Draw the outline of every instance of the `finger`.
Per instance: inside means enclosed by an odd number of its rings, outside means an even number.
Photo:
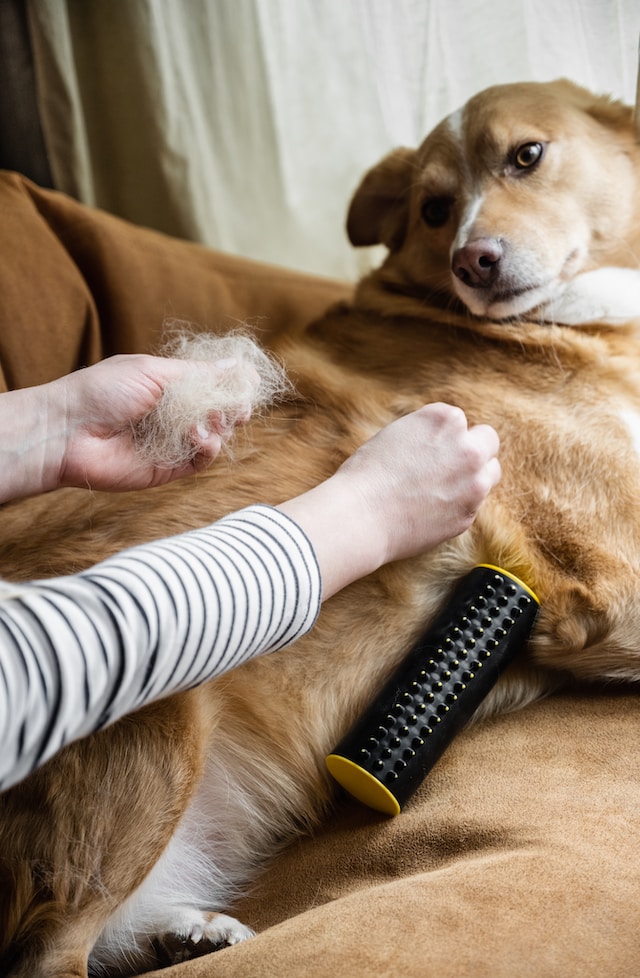
[[[197,450],[197,457],[200,457],[206,464],[218,456],[222,448],[224,439],[221,433],[214,429],[206,429],[203,425],[198,425],[192,432],[192,441]]]
[[[245,425],[251,417],[252,411],[251,406],[247,405],[235,408],[230,412],[226,412],[212,411],[207,417],[207,430],[217,433],[226,443],[233,435],[235,427]]]
[[[473,426],[469,430],[469,435],[476,445],[482,449],[489,458],[497,455],[500,448],[500,440],[498,434],[494,428],[489,425],[483,424]]]
[[[467,430],[467,420],[464,411],[459,407],[442,402],[434,402],[423,406],[415,414],[421,414],[430,420],[438,422],[443,425],[448,424],[462,430]]]
[[[489,492],[500,482],[502,475],[501,465],[497,457],[492,457],[487,464],[486,471],[490,487]]]
[[[235,415],[234,420],[234,425],[244,425],[248,423],[252,414],[252,407],[250,404],[246,404],[239,407]]]
[[[214,362],[213,367],[221,374],[221,379],[228,378],[233,375],[236,383],[241,380],[240,386],[247,392],[247,396],[252,398],[259,389],[262,382],[259,372],[251,365],[233,358],[226,358]]]
[[[470,487],[470,511],[475,519],[475,515],[487,497],[499,482],[501,477],[501,467],[497,458],[493,457],[484,465],[481,471],[477,474]]]

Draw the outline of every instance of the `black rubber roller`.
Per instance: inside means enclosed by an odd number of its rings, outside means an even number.
[[[457,733],[464,727],[514,656],[526,643],[538,613],[539,602],[534,592],[518,578],[500,568],[489,565],[478,565],[461,582],[444,610],[411,650],[371,706],[326,760],[331,775],[353,796],[370,807],[390,815],[397,815]]]

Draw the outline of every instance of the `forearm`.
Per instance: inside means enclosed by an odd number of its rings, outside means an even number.
[[[65,431],[62,388],[57,392],[60,396],[51,397],[52,385],[0,393],[0,503],[43,492],[56,488],[59,463],[64,451]]]
[[[5,788],[19,780],[68,742],[88,734],[148,702],[208,680],[256,655],[288,645],[312,626],[319,608],[320,582],[316,561],[304,533],[272,508],[260,506],[241,511],[207,528],[127,551],[79,575],[26,585],[6,586],[0,597],[0,739],[0,787]]]
[[[321,573],[323,601],[351,583],[371,573],[386,562],[387,556],[385,527],[378,524],[368,502],[347,477],[338,472],[334,476],[304,494],[280,504],[277,508],[291,518],[303,530],[313,546]]]

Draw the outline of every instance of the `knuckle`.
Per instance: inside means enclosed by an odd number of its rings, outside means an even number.
[[[442,425],[448,425],[458,428],[467,428],[467,421],[465,413],[460,407],[443,402],[434,402],[425,406],[421,409],[423,413],[434,421],[438,422]]]

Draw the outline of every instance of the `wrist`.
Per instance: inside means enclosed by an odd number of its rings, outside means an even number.
[[[52,390],[54,383],[8,392],[0,395],[0,424],[3,439],[0,443],[0,502],[49,491],[58,487],[61,463],[64,455],[66,440],[65,392]]]
[[[313,489],[277,507],[296,522],[305,533],[313,546],[322,577],[322,596],[324,600],[354,581],[371,573],[387,561],[388,548],[385,528],[378,520],[366,494],[361,492],[352,477],[340,471]]]

